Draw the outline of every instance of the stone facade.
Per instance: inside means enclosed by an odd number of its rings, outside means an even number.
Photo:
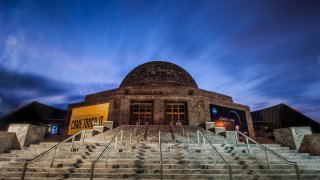
[[[152,103],[152,120],[151,124],[157,125],[166,123],[166,103],[179,102],[185,104],[185,111],[186,115],[184,125],[189,125],[193,126],[198,125],[203,125],[207,122],[211,121],[210,108],[210,104],[212,104],[244,111],[246,115],[248,129],[250,136],[254,137],[254,133],[253,129],[251,116],[249,107],[241,104],[234,103],[232,97],[204,90],[198,88],[195,82],[187,72],[178,66],[171,63],[163,62],[150,62],[137,67],[126,76],[119,88],[92,94],[86,96],[84,102],[75,103],[69,105],[67,119],[70,119],[72,109],[74,108],[103,103],[110,103],[108,120],[113,121],[115,126],[122,125],[130,125],[131,111],[130,106],[132,102],[148,102]]]

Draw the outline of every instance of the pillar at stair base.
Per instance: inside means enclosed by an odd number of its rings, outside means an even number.
[[[230,141],[235,144],[236,142],[236,136],[235,131],[226,131],[226,138]]]
[[[113,121],[105,121],[104,123],[104,127],[108,128],[106,129],[109,130],[113,129]]]
[[[27,124],[10,124],[9,129],[8,127],[8,132],[12,132],[16,133],[17,137],[21,147],[28,147],[30,144],[39,142],[43,140],[45,134],[46,128],[47,127]]]
[[[0,149],[0,153],[6,152],[12,150],[20,150],[21,148],[18,140],[16,134],[12,132],[8,132],[0,131],[0,145],[1,143]]]
[[[93,136],[93,130],[86,130],[85,133],[85,140],[89,138],[92,138]]]
[[[288,146],[292,149],[298,150],[300,147],[300,145],[305,135],[310,134],[312,134],[311,128],[309,127],[291,127],[287,128],[275,129],[273,132],[273,134],[277,143],[280,143],[286,146]]]
[[[215,130],[215,134],[218,135],[222,135],[226,132],[226,128],[224,127],[215,127],[214,130]]]
[[[92,134],[93,136],[104,132],[105,127],[103,126],[93,126],[93,130]]]
[[[212,130],[215,128],[215,122],[207,122],[205,123],[206,127],[205,127],[207,131]]]
[[[304,153],[312,153],[314,155],[320,156],[320,134],[307,134],[309,135],[305,135],[300,146],[299,151],[299,152]]]

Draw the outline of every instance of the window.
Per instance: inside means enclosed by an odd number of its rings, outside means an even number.
[[[130,120],[130,124],[134,125],[137,124],[141,125],[152,124],[152,111],[153,107],[151,102],[138,102],[134,103],[131,103],[131,111]]]
[[[180,103],[179,102],[175,103],[166,103],[166,124],[169,125],[185,125],[187,124],[186,119],[186,106],[184,102]]]

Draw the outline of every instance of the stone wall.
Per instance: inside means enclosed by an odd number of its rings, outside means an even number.
[[[275,129],[273,132],[273,133],[276,142],[284,145],[296,150],[298,150],[302,141],[304,136],[307,134],[312,134],[311,128],[309,127],[292,127],[288,128]]]
[[[10,150],[17,150],[21,149],[20,145],[17,138],[16,134],[12,132],[8,132],[0,131],[0,153],[6,152]]]
[[[299,152],[304,153],[312,153],[314,155],[320,156],[320,134],[309,134],[305,135],[300,146],[299,151]]]
[[[67,119],[70,119],[72,109],[74,108],[97,104],[109,102],[110,104],[109,114],[108,120],[114,121],[114,126],[123,125],[129,125],[130,121],[130,105],[131,101],[140,102],[148,101],[153,103],[153,124],[164,124],[166,115],[165,114],[166,110],[165,109],[166,102],[186,102],[188,125],[192,126],[205,124],[205,122],[211,121],[210,108],[210,104],[215,104],[221,106],[244,111],[246,115],[248,130],[251,137],[255,137],[254,134],[251,116],[249,107],[244,105],[234,103],[231,97],[224,95],[195,88],[189,87],[178,87],[168,86],[148,87],[140,86],[138,87],[130,87],[120,88],[93,94],[86,96],[85,101],[69,105]]]
[[[161,86],[155,87],[150,88],[149,86],[139,86],[139,88],[135,87],[131,87],[119,88],[101,92],[87,95],[85,98],[85,101],[96,101],[102,99],[119,95],[153,95],[170,96],[174,95],[191,96],[189,97],[196,96],[201,96],[219,100],[222,101],[229,102],[233,102],[232,98],[229,96],[224,95],[217,93],[204,90],[190,87],[180,87],[180,88],[169,86],[165,87]],[[193,95],[189,95],[190,91],[193,92]]]
[[[33,143],[36,143],[41,141],[44,137],[46,129],[46,127],[33,125],[27,124],[10,124],[9,129],[8,127],[8,132],[12,132],[17,134],[16,135],[20,145],[20,147],[26,147]]]

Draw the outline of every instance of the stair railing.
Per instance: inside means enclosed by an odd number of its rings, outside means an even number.
[[[159,150],[160,162],[160,166],[161,180],[163,179],[163,170],[162,155],[162,147],[161,143],[162,145],[161,140],[161,131],[159,127]]]
[[[259,147],[265,151],[265,154],[267,162],[269,169],[271,169],[271,164],[270,164],[268,155],[267,151],[271,153],[273,155],[286,163],[290,165],[294,165],[297,177],[298,180],[300,180],[300,172],[299,167],[297,162],[290,161],[285,158],[274,151],[263,145],[257,142],[251,138],[239,131],[235,131],[236,138],[236,142],[238,145],[238,134],[241,135],[246,138],[246,141],[248,153],[250,153],[250,146],[249,141],[253,142],[254,143],[259,146]]]
[[[132,141],[132,137],[136,135],[137,127],[137,126],[136,124],[133,130],[130,134],[130,144]]]
[[[97,159],[93,161],[91,165],[90,176],[90,180],[94,179],[93,178],[94,172],[94,167],[95,165],[102,157],[107,151],[111,145],[113,141],[114,142],[115,140],[115,149],[117,149],[118,136],[120,135],[120,139],[122,143],[123,131],[124,130],[121,130],[119,131],[114,135],[112,139],[106,146],[97,158]],[[106,159],[106,163],[107,165],[107,160],[109,159]]]
[[[214,147],[205,135],[199,130],[197,130],[198,145],[199,143],[200,145],[200,135],[202,136],[204,149],[205,149],[206,143],[205,144],[206,140],[210,146],[211,146],[214,151],[214,153],[216,153],[228,167],[229,171],[229,176],[230,180],[233,180],[232,169],[231,164],[225,160],[221,154],[220,154],[216,148],[217,147]],[[215,156],[214,157],[215,159]],[[216,163],[216,160],[215,161]]]
[[[185,130],[182,124],[180,125],[181,131],[181,135],[184,136],[184,130]]]
[[[50,169],[53,166],[54,160],[56,153],[57,148],[63,144],[71,139],[72,139],[71,146],[71,152],[73,149],[75,138],[77,135],[81,134],[81,136],[80,141],[84,142],[85,136],[85,130],[82,130],[62,141],[57,144],[49,149],[43,152],[34,158],[30,160],[26,160],[23,165],[22,173],[20,179],[22,180],[26,177],[25,176],[27,170],[27,166],[31,163],[33,163],[40,159],[46,155],[53,151],[53,155],[51,160]]]

